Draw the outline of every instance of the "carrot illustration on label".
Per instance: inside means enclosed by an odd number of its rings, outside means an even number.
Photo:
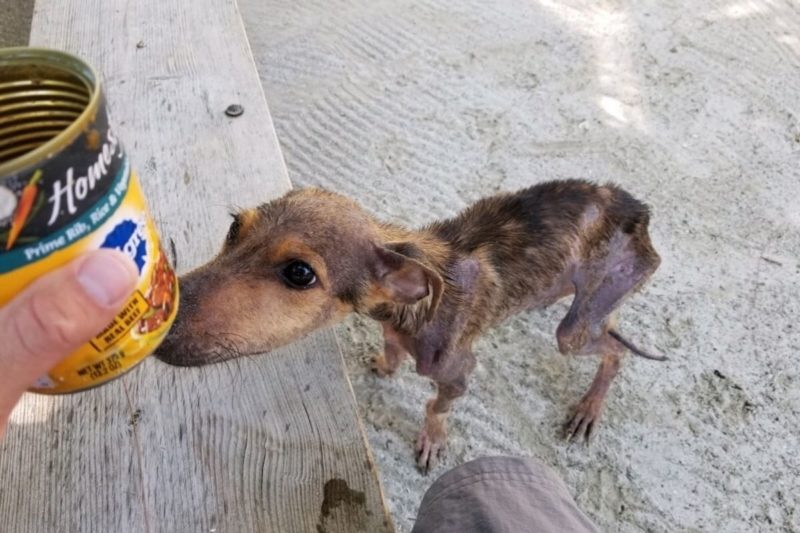
[[[37,184],[41,177],[42,173],[40,169],[37,169],[23,190],[20,199],[13,216],[8,237],[6,242],[5,249],[7,251],[11,249],[18,237],[33,207],[38,191]]]

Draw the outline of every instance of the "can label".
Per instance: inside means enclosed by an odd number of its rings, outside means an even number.
[[[0,307],[36,278],[65,264],[85,252],[102,248],[118,249],[128,255],[137,266],[139,278],[136,290],[112,322],[87,343],[38,380],[31,390],[46,393],[70,392],[96,386],[124,373],[154,350],[166,334],[177,312],[178,286],[176,277],[159,243],[157,231],[149,214],[139,182],[119,139],[109,127],[102,94],[94,118],[74,140],[56,154],[13,175],[0,178]]]

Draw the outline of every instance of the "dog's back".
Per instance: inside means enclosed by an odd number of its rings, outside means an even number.
[[[481,199],[453,218],[432,224],[426,229],[450,243],[458,253],[477,256],[481,261],[484,280],[483,298],[477,303],[487,323],[492,324],[523,308],[547,305],[573,292],[572,273],[576,264],[608,246],[615,233],[636,234],[646,231],[649,220],[649,211],[647,206],[616,185],[597,185],[584,180],[548,181],[513,193],[505,193]]]

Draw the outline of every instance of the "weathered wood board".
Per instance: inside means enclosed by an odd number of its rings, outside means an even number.
[[[392,531],[391,525],[335,337],[324,332],[275,353],[197,369],[177,369],[151,359],[118,381],[92,391],[61,397],[26,396],[12,415],[10,429],[0,445],[0,529],[4,532],[197,532]],[[290,185],[235,0],[154,1],[88,0],[37,0],[32,26],[31,45],[68,50],[89,60],[102,75],[113,121],[137,168],[165,243],[174,243],[179,271],[185,271],[211,258],[226,233],[228,208],[253,205],[287,191]],[[245,114],[229,119],[223,110],[233,103],[243,105]]]

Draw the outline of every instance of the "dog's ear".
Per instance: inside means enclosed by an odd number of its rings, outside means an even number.
[[[374,246],[376,259],[373,271],[374,277],[382,295],[388,300],[398,304],[410,305],[430,296],[430,302],[427,313],[428,321],[432,318],[440,302],[443,288],[443,280],[438,273],[418,260],[400,252],[412,250],[413,245],[406,243],[392,243],[385,246]]]

